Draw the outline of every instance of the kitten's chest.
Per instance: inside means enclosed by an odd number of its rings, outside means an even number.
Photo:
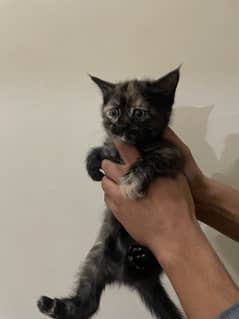
[[[123,165],[123,162],[119,154],[119,153],[114,144],[112,138],[108,137],[105,142],[104,145],[104,152],[105,158],[110,159],[117,163],[122,163]],[[150,141],[146,144],[142,145],[135,145],[135,146],[140,153],[142,157],[143,157],[163,148],[163,142],[161,139],[157,141]]]

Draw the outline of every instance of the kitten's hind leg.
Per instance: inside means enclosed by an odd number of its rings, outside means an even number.
[[[54,299],[44,296],[39,299],[38,303],[38,307],[41,312],[53,318],[60,319],[86,319],[92,316],[98,309],[102,292],[106,285],[114,281],[119,267],[109,255],[105,253],[107,240],[106,240],[96,244],[89,253],[84,266],[80,274],[80,278],[75,292],[72,297],[60,299]]]
[[[72,298],[59,299],[55,298],[53,299],[46,296],[42,296],[38,301],[38,307],[41,312],[49,316],[50,317],[59,319],[62,318],[76,318],[77,316],[77,309],[80,308],[80,304],[78,304],[76,299]]]
[[[98,308],[99,301],[92,296],[92,300],[88,300],[86,303],[82,302],[81,297],[77,296],[70,298],[62,298],[64,299],[53,298],[53,299],[46,296],[42,296],[38,302],[38,307],[41,312],[46,315],[52,318],[59,319],[73,319],[88,318],[96,312]]]
[[[146,306],[150,311],[156,318],[165,319],[183,319],[184,317],[183,315],[169,297],[167,293],[161,284],[159,280],[150,280],[148,281],[143,281],[138,284],[136,288],[138,291],[142,300]]]

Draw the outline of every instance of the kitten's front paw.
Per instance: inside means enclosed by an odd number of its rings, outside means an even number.
[[[87,166],[87,170],[90,177],[95,181],[101,181],[104,175],[102,172],[101,167],[102,159],[102,148],[98,147],[100,148],[95,148],[89,152],[89,153],[86,160]]]
[[[120,190],[122,195],[126,198],[132,199],[136,199],[136,200],[141,198],[145,195],[144,194],[142,190],[142,183],[139,177],[132,172],[128,172],[127,174],[121,177],[120,182]]]
[[[39,310],[43,313],[53,318],[59,318],[64,317],[65,313],[65,304],[60,300],[56,298],[54,299],[44,296],[42,296],[38,301],[37,305],[38,305]]]

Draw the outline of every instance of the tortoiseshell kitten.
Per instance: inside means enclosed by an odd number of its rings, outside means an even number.
[[[147,191],[149,184],[156,178],[160,176],[169,177],[175,177],[182,167],[182,158],[178,149],[168,141],[163,138],[163,133],[169,122],[176,89],[179,79],[179,68],[157,80],[153,81],[140,81],[136,80],[113,84],[92,76],[92,80],[100,87],[103,97],[102,113],[103,125],[107,134],[107,138],[103,146],[93,149],[87,157],[87,170],[93,180],[100,181],[103,175],[100,169],[102,160],[107,159],[117,162],[122,162],[111,138],[117,135],[121,140],[136,146],[142,156],[130,167],[129,171],[121,180],[121,190],[124,196],[133,199],[140,199]],[[156,318],[167,319],[176,319],[183,318],[182,315],[170,299],[160,282],[161,267],[149,250],[137,244],[117,221],[110,210],[106,209],[104,221],[97,240],[87,257],[80,273],[77,287],[74,293],[67,298],[53,299],[44,296],[39,299],[38,304],[40,311],[53,318],[60,319],[86,319],[92,316],[98,309],[102,292],[107,284],[119,283],[127,285],[136,290],[147,307]]]

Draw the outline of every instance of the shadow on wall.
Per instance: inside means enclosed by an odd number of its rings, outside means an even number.
[[[239,134],[231,134],[226,137],[225,142],[224,150],[221,157],[220,162],[220,170],[216,173],[213,176],[217,179],[229,184],[234,187],[238,188],[239,184],[239,151],[238,153],[239,147]]]
[[[184,140],[190,147],[193,154],[203,170],[206,170],[204,174],[210,174],[213,170],[217,170],[218,160],[214,151],[212,147],[207,143],[206,139],[208,123],[209,116],[212,111],[214,107],[212,106],[206,106],[204,107],[180,107],[175,109],[175,120],[173,121],[175,130]]]
[[[214,150],[208,143],[206,139],[209,116],[215,106],[206,106],[204,107],[179,107],[175,109],[175,120],[173,121],[175,130],[184,140],[190,147],[201,168],[204,170],[205,174],[208,174],[216,179],[234,187],[239,188],[239,134],[230,134],[225,139],[224,150],[220,158],[218,159]],[[225,261],[226,265],[230,266],[234,275],[238,278],[239,274],[239,244],[219,233],[213,238],[213,244],[217,251],[223,258]]]

